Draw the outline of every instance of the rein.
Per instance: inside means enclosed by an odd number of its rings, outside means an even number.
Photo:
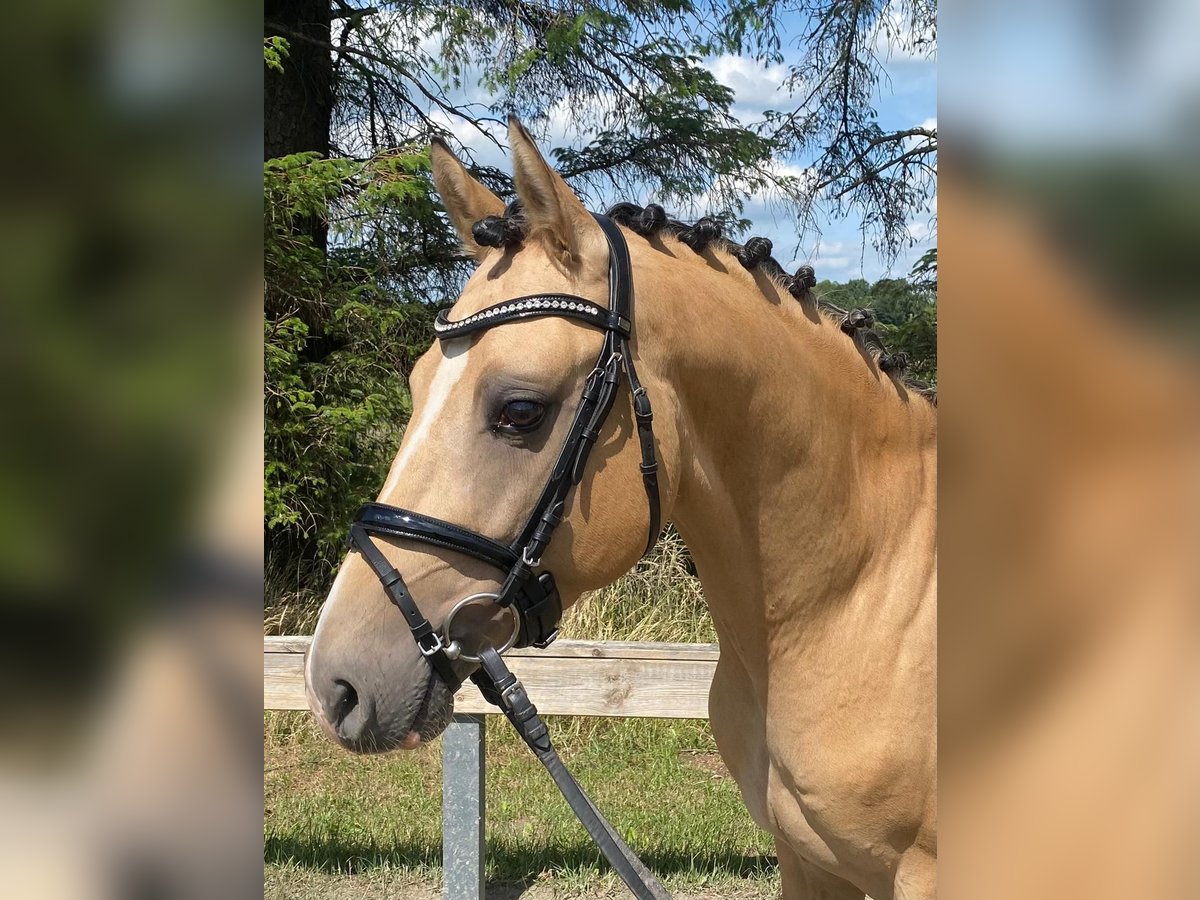
[[[513,646],[545,648],[556,639],[563,605],[551,571],[540,570],[542,556],[563,517],[569,493],[582,480],[588,457],[617,398],[623,373],[629,383],[642,460],[640,467],[649,509],[649,531],[644,554],[654,548],[661,531],[661,510],[650,400],[637,375],[629,346],[633,330],[633,290],[630,258],[624,237],[609,217],[593,214],[605,235],[609,249],[609,304],[607,309],[579,296],[551,292],[509,299],[453,323],[443,309],[435,321],[436,338],[445,342],[499,326],[542,317],[571,318],[603,332],[605,338],[595,365],[588,376],[574,418],[547,483],[517,538],[508,546],[464,527],[409,510],[376,502],[361,506],[349,531],[349,547],[360,553],[381,581],[391,601],[401,611],[422,654],[453,693],[463,684],[452,665],[457,658],[480,665],[470,677],[487,701],[499,707],[548,772],[606,859],[639,900],[669,900],[669,894],[613,829],[565,767],[524,687],[500,656]],[[439,633],[423,615],[400,575],[371,539],[376,536],[413,541],[465,554],[506,573],[498,593],[475,594],[456,602]],[[484,647],[473,657],[452,637],[452,620],[467,605],[492,602],[513,616],[513,633],[501,648]]]

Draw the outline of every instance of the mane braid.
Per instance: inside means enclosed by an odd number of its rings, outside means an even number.
[[[842,331],[868,351],[882,372],[898,377],[904,385],[927,399],[932,405],[937,406],[937,391],[926,383],[905,374],[910,362],[907,352],[889,352],[879,333],[872,328],[875,323],[874,310],[862,308],[846,310],[815,296],[811,291],[817,284],[814,268],[809,265],[801,265],[794,275],[789,275],[772,256],[772,242],[764,237],[750,237],[744,246],[725,238],[720,221],[704,216],[692,225],[669,217],[661,205],[650,203],[645,208],[631,202],[621,202],[609,208],[605,215],[644,238],[662,232],[676,239],[699,254],[711,246],[733,256],[748,270],[759,269],[781,285],[799,302],[813,300],[818,309],[830,314]],[[472,235],[478,244],[506,249],[520,245],[528,235],[528,225],[519,200],[513,200],[500,216],[488,216],[472,225]]]
[[[524,216],[520,200],[515,200],[508,205],[501,216],[491,215],[474,223],[472,227],[472,236],[478,245],[506,249],[519,246],[527,236],[528,224]]]

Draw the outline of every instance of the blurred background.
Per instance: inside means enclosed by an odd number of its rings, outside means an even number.
[[[420,148],[439,131],[501,192],[507,189],[491,103],[517,107],[591,203],[655,198],[682,216],[719,215],[732,235],[769,234],[784,265],[813,262],[831,301],[889,308],[889,341],[909,349],[942,394],[942,552],[943,889],[955,896],[1179,897],[1197,895],[1200,706],[1196,702],[1200,460],[1195,383],[1198,111],[1197,8],[1179,0],[943,3],[872,4],[852,7],[875,27],[866,67],[852,71],[855,119],[824,115],[818,74],[835,68],[846,30],[815,34],[802,27],[837,4],[744,4],[729,18],[697,4],[568,7],[513,28],[495,4],[389,6],[381,17],[354,3],[269,3],[259,8],[205,0],[14,6],[4,31],[0,246],[0,572],[5,620],[0,641],[8,713],[0,723],[0,894],[17,897],[256,895],[263,889],[261,635],[310,623],[349,497],[329,472],[364,492],[399,434],[361,428],[406,411],[404,368],[425,341],[422,296],[452,297],[464,273],[425,190]],[[628,39],[645,101],[615,110],[586,104],[614,86],[604,71],[581,69],[623,9],[633,22]],[[370,361],[383,376],[362,388],[341,349],[381,349]],[[586,626],[603,631],[622,621],[619,598]],[[295,467],[314,432],[322,450],[298,476]],[[950,161],[936,164],[940,122],[950,130]],[[933,46],[939,29],[937,111],[931,108]],[[317,381],[334,389],[322,408],[310,396]],[[264,545],[272,556],[264,615]]]
[[[1193,262],[1200,237],[1200,177],[1196,172],[1200,61],[1190,48],[1200,25],[1200,8],[1187,2],[948,2],[940,8],[939,115],[950,149],[939,172],[941,292],[940,579],[941,883],[948,895],[980,897],[1196,897],[1198,780],[1197,615],[1200,596],[1200,410],[1196,388],[1197,291]]]
[[[5,138],[0,155],[0,377],[4,398],[0,435],[0,663],[6,699],[0,734],[0,889],[4,897],[257,896],[261,859],[261,469],[261,203],[259,191],[262,68],[257,10],[230,2],[119,2],[29,4],[7,12],[2,55]]]

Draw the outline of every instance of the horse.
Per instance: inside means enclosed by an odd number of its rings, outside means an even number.
[[[630,345],[653,409],[661,511],[688,544],[718,634],[720,654],[710,692],[710,720],[717,746],[755,822],[774,836],[784,900],[934,897],[936,884],[936,408],[862,326],[865,315],[830,316],[810,289],[814,278],[784,276],[763,243],[740,248],[720,238],[711,220],[683,228],[649,206],[618,217],[632,263],[636,328]],[[503,540],[516,536],[546,483],[602,339],[578,320],[546,316],[434,344],[411,371],[413,414],[378,499]],[[443,142],[431,147],[432,176],[447,216],[478,265],[451,311],[457,321],[510,298],[554,292],[608,304],[608,246],[598,223],[514,118],[508,125],[519,213],[476,180]],[[320,725],[338,744],[357,753],[413,748],[438,736],[453,715],[453,691],[437,676],[361,554],[350,553],[340,567],[318,621],[305,665],[306,695]],[[649,521],[633,404],[615,403],[540,564],[553,571],[564,608],[628,571],[644,552]],[[425,616],[438,628],[460,598],[499,590],[496,568],[453,549],[383,539],[378,546],[411,588]],[[471,604],[457,625],[500,647],[509,628],[502,610]],[[473,666],[460,657],[454,669],[464,676]]]

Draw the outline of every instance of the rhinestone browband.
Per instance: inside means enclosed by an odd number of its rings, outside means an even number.
[[[576,318],[601,327],[608,327],[623,335],[628,335],[629,323],[624,317],[613,316],[608,309],[580,298],[563,295],[547,294],[506,301],[473,314],[454,323],[448,319],[448,309],[439,312],[434,323],[434,330],[439,338],[456,336],[497,324],[497,320],[512,320],[550,315]]]

